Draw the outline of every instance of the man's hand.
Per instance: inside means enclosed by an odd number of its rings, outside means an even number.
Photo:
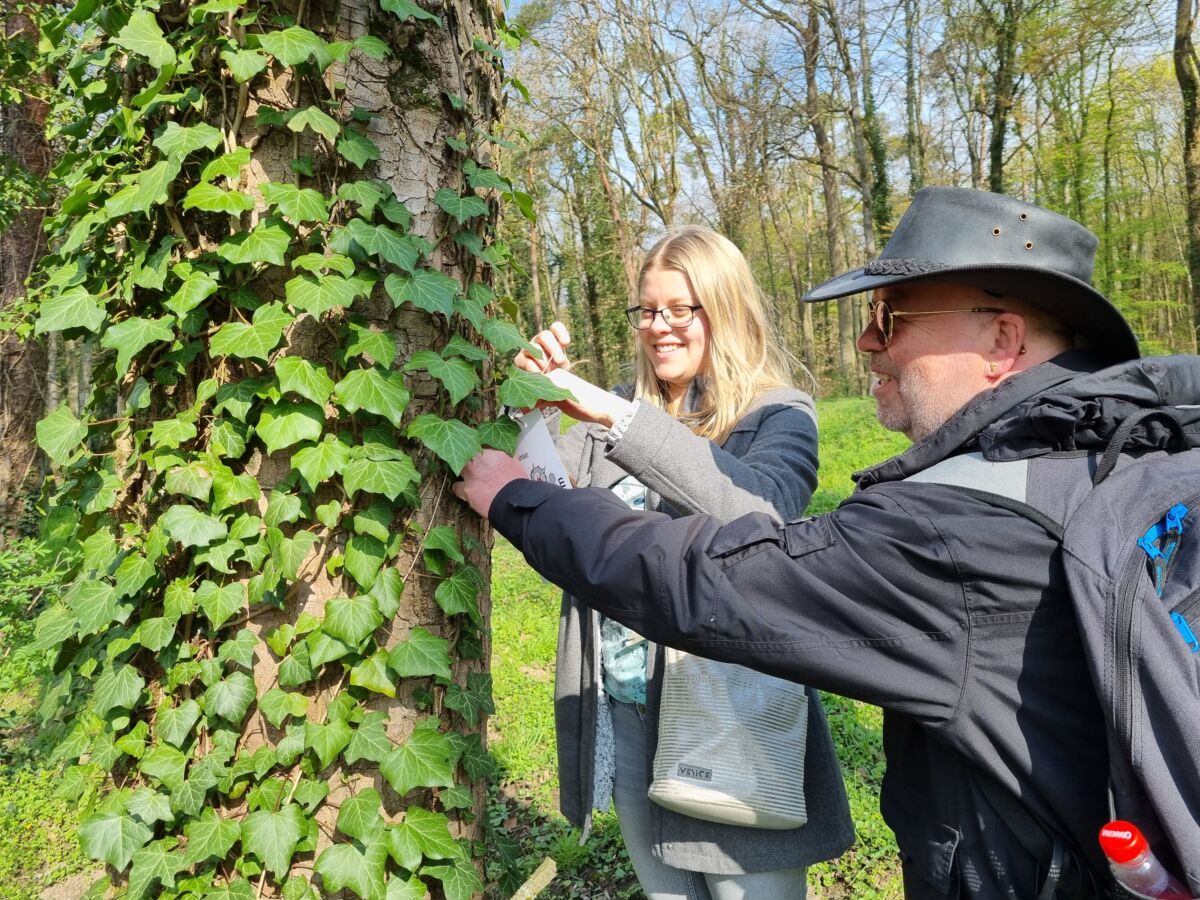
[[[452,489],[457,497],[467,503],[479,516],[486,518],[496,494],[513,480],[526,478],[524,470],[514,458],[499,450],[485,449],[470,461],[461,472],[461,480],[453,484]]]

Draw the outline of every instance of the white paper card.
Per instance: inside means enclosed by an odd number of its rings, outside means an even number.
[[[551,483],[566,488],[570,487],[570,482],[565,469],[557,452],[543,417],[538,410],[534,409],[515,417],[520,429],[516,446],[515,457],[522,465],[527,475],[531,480]]]

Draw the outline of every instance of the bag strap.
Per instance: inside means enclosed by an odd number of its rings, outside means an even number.
[[[1099,485],[1111,474],[1135,427],[1148,419],[1157,419],[1163,422],[1171,432],[1176,451],[1186,447],[1187,441],[1183,428],[1178,419],[1164,408],[1144,408],[1126,417],[1115,430],[1098,464],[1093,479],[1093,486]]]

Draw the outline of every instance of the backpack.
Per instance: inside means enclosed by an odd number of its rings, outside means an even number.
[[[1110,804],[1113,818],[1135,822],[1163,864],[1200,897],[1200,434],[1183,430],[1197,421],[1194,408],[1143,409],[1126,417],[1113,433],[1095,471],[1093,486],[1062,526],[1063,563],[1089,669],[1106,721],[1110,768]],[[1170,452],[1124,457],[1135,431],[1145,432],[1152,420],[1171,431]]]
[[[1099,448],[1091,486],[1062,522],[1008,493],[1004,463],[986,462],[979,453],[951,458],[914,476],[911,480],[958,485],[1030,519],[1059,540],[1070,597],[1095,691],[1104,714],[1109,757],[1111,818],[1134,822],[1162,863],[1200,898],[1200,407],[1124,407],[1122,416],[1071,443],[1076,453]],[[981,770],[975,776],[988,801],[1035,858],[1050,861],[1037,900],[1059,897],[1141,897],[1116,883],[1109,873],[1087,872],[1080,855]]]

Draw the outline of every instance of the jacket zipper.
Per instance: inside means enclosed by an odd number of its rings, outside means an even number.
[[[1133,680],[1133,662],[1129,650],[1134,606],[1139,576],[1144,574],[1144,564],[1140,558],[1142,555],[1136,545],[1125,565],[1118,590],[1115,617],[1117,624],[1117,633],[1115,637],[1117,687],[1115,708],[1117,716],[1115,726],[1122,743],[1127,745],[1131,739],[1133,712],[1133,699],[1131,687]],[[1190,509],[1200,498],[1200,494],[1195,494],[1184,502]],[[1140,529],[1143,534],[1161,515],[1149,521]],[[1190,607],[1200,593],[1184,601]],[[1178,556],[1181,548],[1176,548],[1174,556]]]

